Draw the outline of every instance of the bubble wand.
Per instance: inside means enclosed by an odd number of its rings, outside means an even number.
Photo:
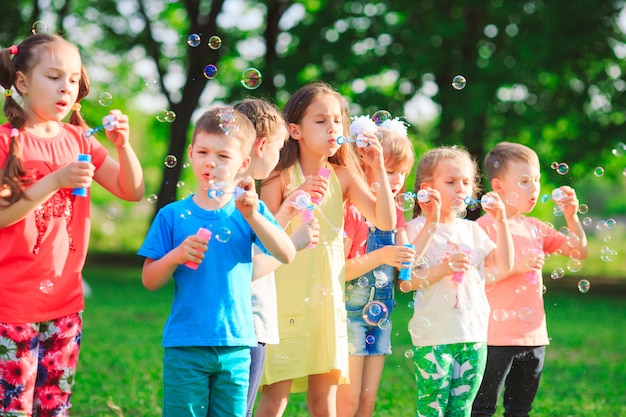
[[[106,115],[102,121],[102,125],[94,128],[87,129],[85,132],[85,138],[89,138],[99,131],[105,130],[110,131],[114,130],[118,123],[113,115]]]

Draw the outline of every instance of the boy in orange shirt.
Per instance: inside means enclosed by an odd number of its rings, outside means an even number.
[[[587,242],[585,234],[577,215],[579,203],[573,188],[566,186],[559,187],[555,201],[563,213],[569,232],[567,236],[555,230],[536,218],[526,216],[535,206],[540,194],[540,167],[537,154],[530,148],[516,143],[500,142],[485,157],[485,172],[493,190],[499,194],[503,200],[514,204],[506,204],[506,215],[514,242],[515,261],[512,273],[496,275],[497,284],[487,295],[491,309],[488,331],[488,352],[485,372],[479,392],[473,403],[472,416],[491,416],[495,414],[498,397],[504,385],[504,416],[528,416],[537,391],[545,354],[545,347],[549,344],[543,300],[542,268],[544,263],[544,254],[556,252],[565,256],[583,258],[587,257]],[[486,215],[476,220],[492,239],[496,237],[492,218]]]

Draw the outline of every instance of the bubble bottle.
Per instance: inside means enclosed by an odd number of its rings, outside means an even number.
[[[72,192],[72,196],[73,195],[81,197],[86,197],[88,192],[86,188],[74,188]],[[78,157],[78,161],[81,162],[91,162],[92,159],[90,154],[79,154]]]
[[[199,228],[196,234],[197,236],[207,240],[207,241],[210,240],[212,233],[211,231],[203,227]],[[199,267],[199,263],[194,262],[190,261],[187,261],[184,265],[189,268],[195,270]]]
[[[399,272],[398,277],[398,279],[402,281],[406,281],[411,280],[412,267],[412,263],[410,262],[402,262],[402,268]],[[408,248],[414,249],[414,245],[409,243],[403,245]]]
[[[430,198],[428,190],[424,189],[420,189],[416,194],[417,201],[423,203],[428,203],[430,200]]]
[[[318,206],[321,202],[321,198],[310,198],[310,194],[309,196],[312,207],[313,205],[313,209],[307,209],[302,212],[302,224],[306,223],[311,220],[314,216],[313,217],[314,206]],[[330,176],[330,170],[324,166],[319,169],[318,175],[328,179]],[[312,248],[316,246],[312,242],[307,248]]]

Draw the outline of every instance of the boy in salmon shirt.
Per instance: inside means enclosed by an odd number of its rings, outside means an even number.
[[[506,215],[514,242],[515,260],[512,274],[495,274],[497,284],[487,295],[491,309],[488,331],[488,352],[485,372],[479,392],[474,401],[472,411],[472,417],[494,416],[499,395],[504,386],[504,415],[514,417],[528,416],[537,391],[544,361],[546,347],[549,343],[543,299],[542,268],[544,264],[544,254],[556,253],[581,259],[587,257],[587,242],[585,234],[577,215],[579,203],[573,188],[563,185],[552,194],[555,202],[563,212],[569,231],[567,236],[555,230],[537,218],[525,216],[535,207],[540,194],[540,168],[538,156],[532,149],[518,143],[500,142],[485,157],[485,172],[492,188],[506,203]],[[477,220],[479,224],[493,240],[495,236],[492,217],[485,215]]]

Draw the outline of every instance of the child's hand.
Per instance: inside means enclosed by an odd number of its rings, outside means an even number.
[[[311,195],[311,199],[321,201],[328,189],[329,183],[329,179],[323,176],[318,175],[314,175],[306,178],[305,182],[299,187],[294,191],[294,193],[299,190],[306,191]]]
[[[441,197],[440,193],[436,190],[432,188],[427,187],[425,188],[428,192],[429,201],[423,202],[417,201],[420,207],[423,214],[429,222],[434,223],[439,222],[441,213]]]
[[[288,195],[282,203],[278,210],[274,215],[275,219],[284,227],[296,216],[303,210],[296,205],[296,199],[300,196],[305,195],[305,191],[299,189]]]
[[[182,264],[189,262],[200,264],[205,257],[205,253],[208,249],[208,240],[195,234],[189,236],[177,247],[173,250],[177,264]]]
[[[399,270],[407,266],[402,263],[414,263],[416,256],[415,250],[413,248],[397,245],[389,245],[381,248],[381,253],[386,264],[394,267]]]
[[[109,140],[117,147],[121,147],[127,144],[129,140],[129,120],[128,116],[124,114],[119,110],[112,110],[110,113],[114,120],[114,126],[112,130],[105,129],[106,134]]]
[[[368,133],[361,134],[366,137],[366,141],[369,146],[357,148],[363,162],[374,170],[377,169],[384,169],[384,158],[382,146],[376,135]]]
[[[560,188],[566,197],[559,201],[558,205],[561,209],[563,213],[564,217],[569,218],[576,216],[578,212],[579,204],[576,193],[574,189],[568,186],[561,186]]]
[[[95,166],[90,162],[80,161],[70,163],[66,166],[55,171],[55,175],[57,176],[57,182],[60,188],[87,188],[91,186],[95,170]]]
[[[471,260],[470,256],[461,251],[459,251],[454,253],[449,257],[448,261],[448,265],[452,272],[466,272],[471,266]]]
[[[239,196],[235,202],[237,207],[244,217],[244,218],[248,219],[253,216],[257,209],[258,208],[259,200],[252,177],[248,176],[239,182],[237,186],[246,191],[240,196]]]
[[[317,219],[314,218],[307,222],[303,224],[294,231],[290,237],[297,251],[299,251],[308,247],[311,245],[317,245],[319,238],[319,233],[320,227]]]
[[[505,221],[506,217],[506,208],[504,204],[499,195],[495,192],[491,191],[483,195],[482,199],[485,200],[485,197],[490,200],[488,204],[484,203],[482,205],[483,210],[496,222],[500,222]]]

